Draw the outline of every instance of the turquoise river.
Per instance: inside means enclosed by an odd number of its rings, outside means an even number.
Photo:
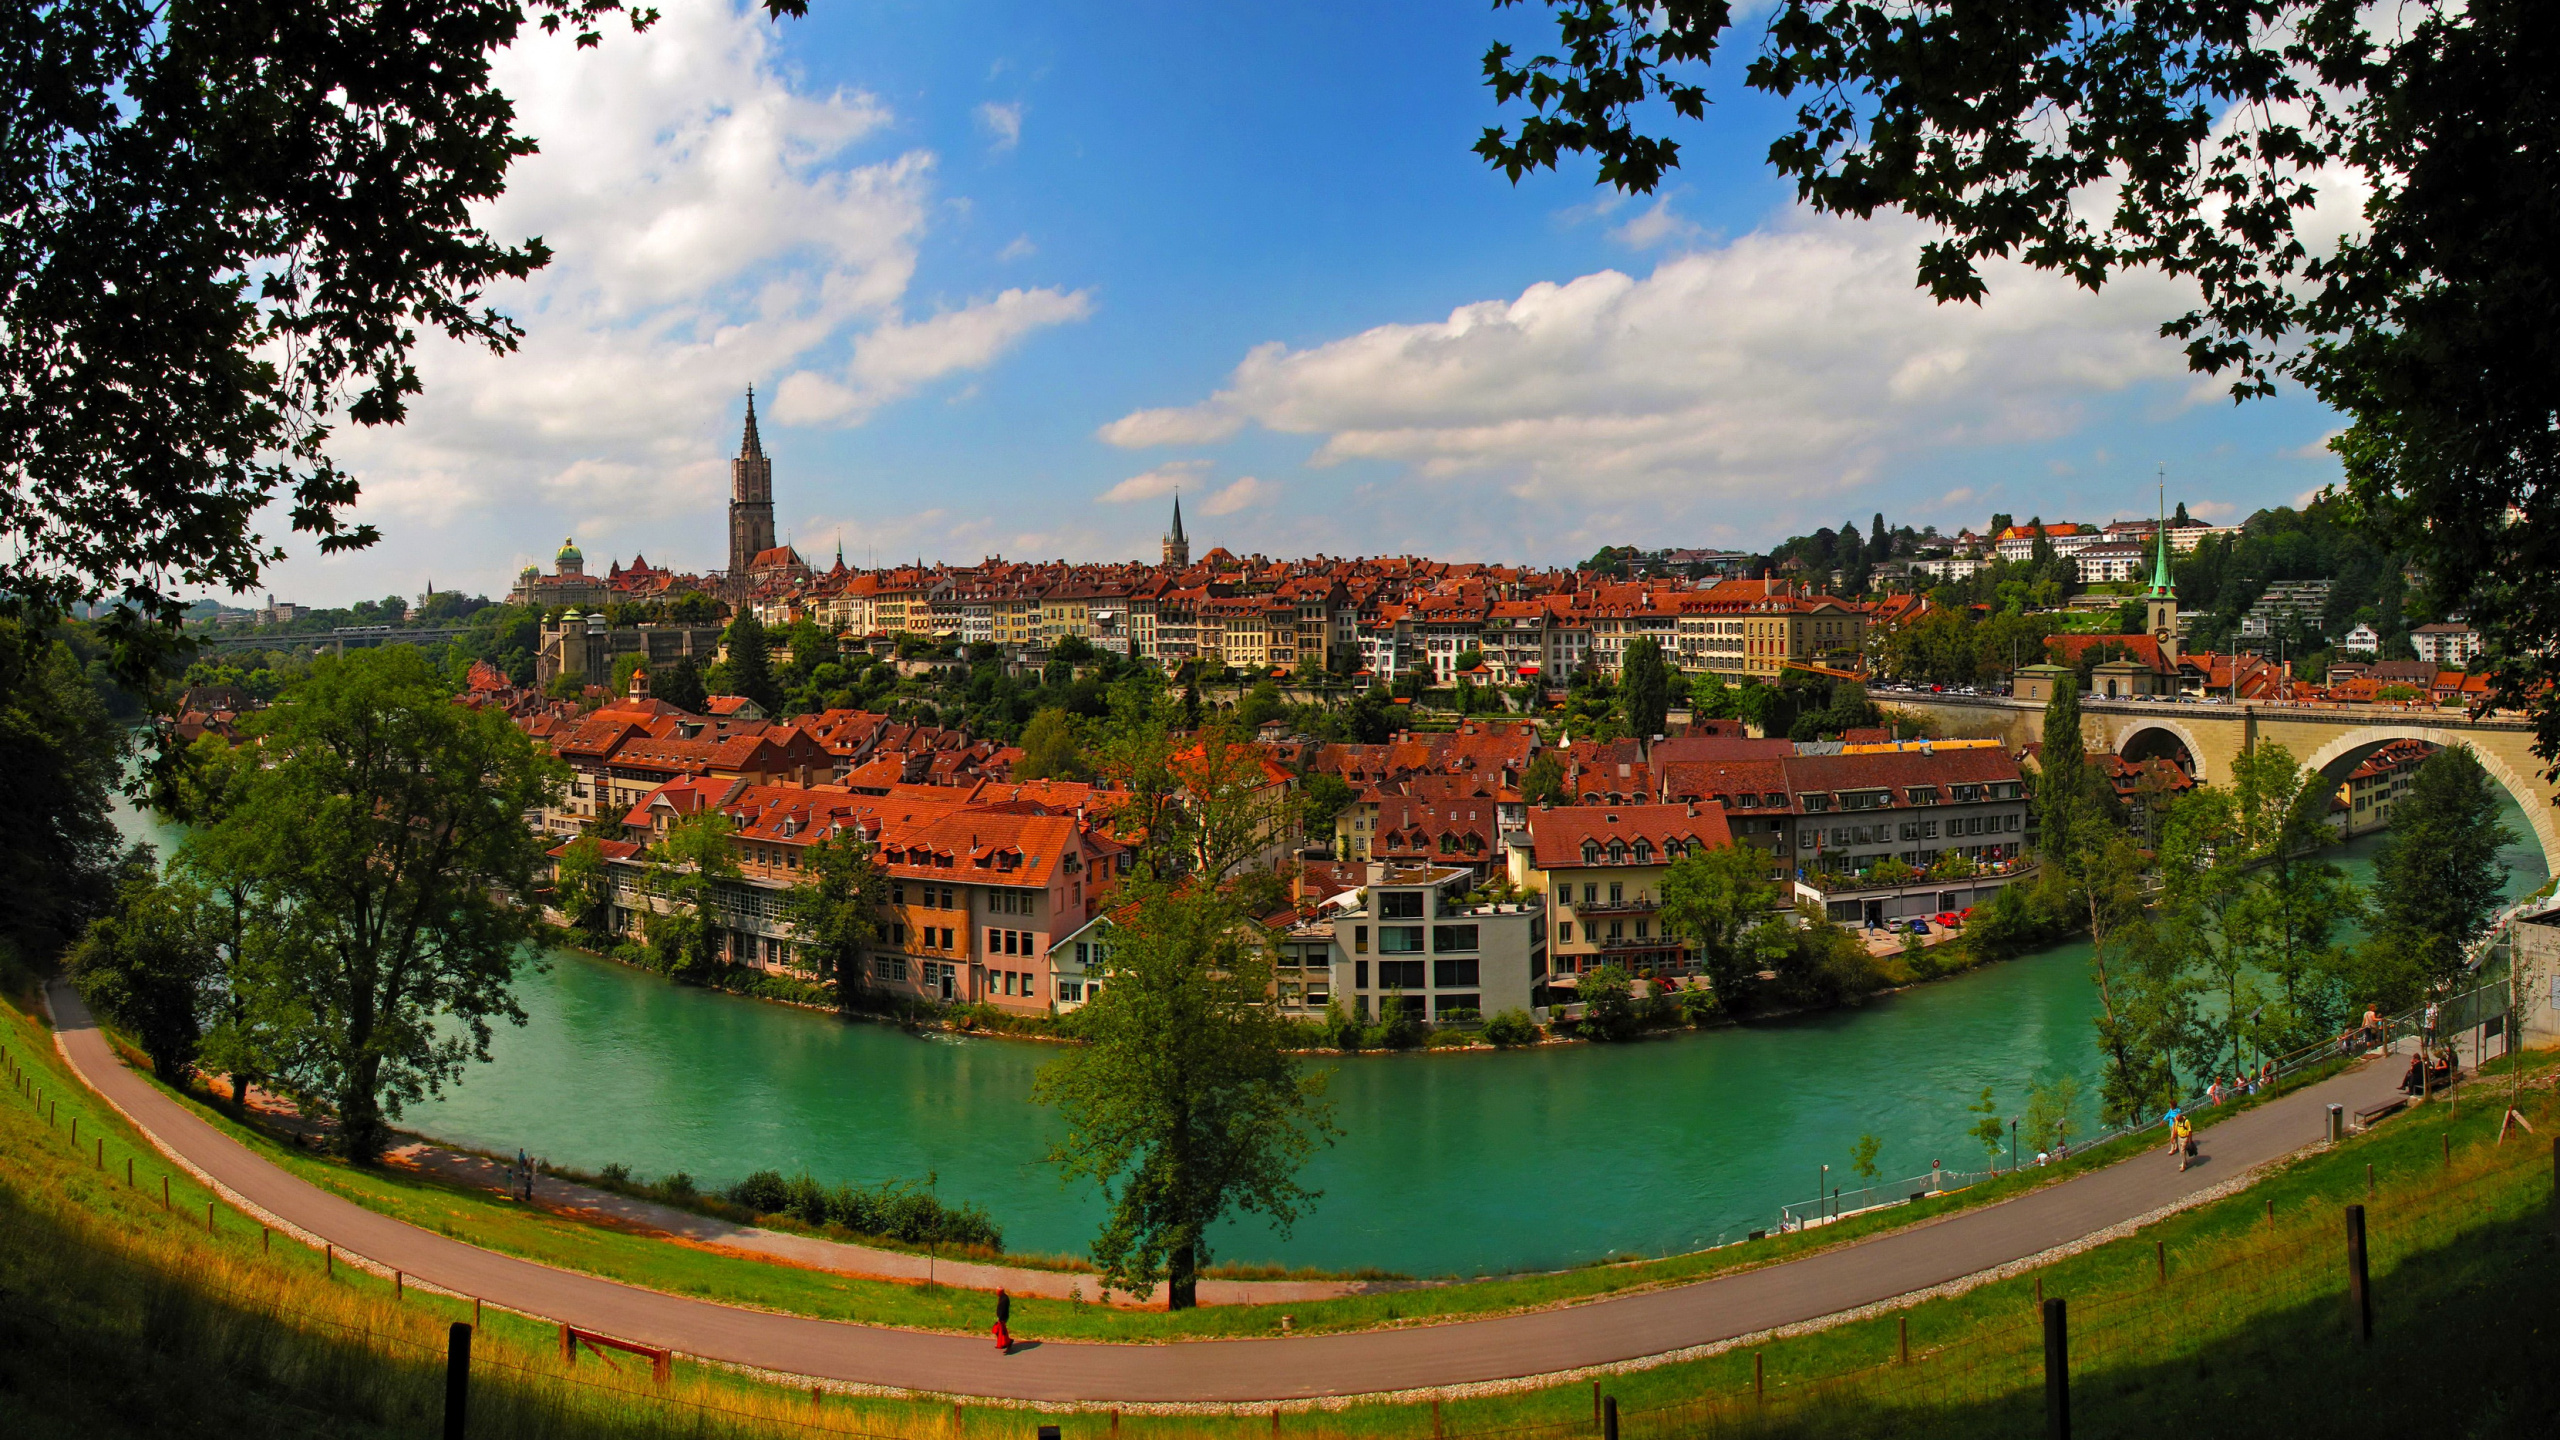
[[[1438,1275],[1556,1267],[1624,1251],[1658,1254],[1707,1246],[1771,1224],[1779,1205],[1811,1196],[1827,1161],[1838,1184],[1856,1138],[1875,1133],[1888,1177],[1983,1164],[1965,1108],[1987,1085],[2010,1114],[2039,1075],[2095,1072],[2087,945],[2072,943],[1839,1011],[1622,1046],[1547,1046],[1524,1052],[1371,1056],[1326,1063],[1342,1137],[1304,1172],[1323,1198],[1286,1238],[1250,1216],[1218,1238],[1220,1259]],[[404,1126],[480,1148],[528,1151],[588,1171],[618,1161],[644,1177],[680,1170],[714,1184],[762,1167],[855,1183],[932,1176],[944,1198],[984,1203],[1016,1251],[1081,1252],[1102,1209],[1091,1184],[1064,1185],[1042,1159],[1059,1127],[1027,1094],[1056,1047],[1033,1042],[923,1035],[692,989],[607,961],[555,950],[519,978],[527,1025],[499,1028],[489,1061],[402,1119]],[[2547,878],[2539,851],[2521,846],[2508,854],[2517,895]],[[2375,841],[2367,836],[2342,850],[2345,866],[2364,879]],[[128,812],[128,830],[166,845],[172,834]]]

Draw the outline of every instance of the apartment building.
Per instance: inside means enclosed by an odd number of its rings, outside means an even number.
[[[1470,869],[1442,866],[1367,865],[1364,885],[1326,902],[1322,912],[1332,929],[1328,998],[1363,1020],[1381,1018],[1391,1002],[1417,1007],[1432,1024],[1464,1023],[1503,1011],[1533,1007],[1547,972],[1543,901],[1468,904],[1477,877]]]
[[[1511,884],[1546,898],[1555,974],[1578,975],[1606,964],[1663,974],[1691,974],[1697,971],[1697,956],[1660,921],[1661,882],[1670,865],[1687,855],[1733,843],[1722,808],[1710,804],[1539,807],[1529,812],[1526,839],[1510,845],[1507,857]]]

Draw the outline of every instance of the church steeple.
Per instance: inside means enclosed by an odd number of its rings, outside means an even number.
[[[2155,567],[2145,601],[2148,629],[2158,642],[2163,657],[2172,665],[2176,664],[2178,649],[2178,611],[2171,560],[2171,544],[2166,522],[2165,488],[2162,484],[2160,518],[2157,525]]]
[[[1164,566],[1177,568],[1188,567],[1189,547],[1182,520],[1177,489],[1174,500],[1171,526],[1163,541],[1162,552]]]
[[[750,384],[739,455],[731,462],[732,496],[729,506],[728,575],[732,581],[743,581],[757,555],[775,546],[772,487],[772,463],[762,450],[754,403],[754,392]]]

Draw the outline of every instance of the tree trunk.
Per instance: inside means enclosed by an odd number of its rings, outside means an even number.
[[[370,1163],[378,1157],[384,1138],[382,1121],[377,1097],[379,1059],[369,1054],[359,1059],[351,1069],[341,1094],[339,1108],[343,1150],[348,1158],[359,1163]]]
[[[1186,1242],[1174,1248],[1169,1256],[1168,1275],[1168,1309],[1174,1311],[1195,1308],[1197,1303],[1197,1274],[1196,1243]]]

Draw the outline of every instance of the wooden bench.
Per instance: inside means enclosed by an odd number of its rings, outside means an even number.
[[[2408,1100],[2407,1096],[2399,1096],[2387,1101],[2358,1110],[2355,1114],[2356,1128],[2360,1131],[2369,1130],[2375,1121],[2407,1108]]]

